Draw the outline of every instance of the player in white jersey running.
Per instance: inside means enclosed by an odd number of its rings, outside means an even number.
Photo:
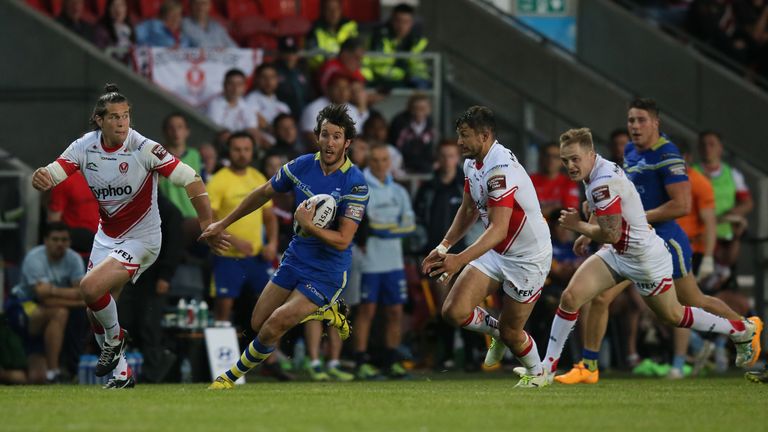
[[[564,344],[575,324],[579,309],[597,295],[624,280],[632,281],[646,303],[659,319],[674,326],[728,335],[737,347],[737,364],[743,364],[745,359],[751,359],[759,348],[755,324],[747,320],[729,320],[712,314],[696,307],[683,306],[678,302],[672,278],[672,260],[664,242],[648,224],[640,197],[634,185],[625,175],[621,167],[604,159],[595,153],[591,133],[587,128],[569,130],[560,136],[561,158],[572,180],[584,182],[591,215],[589,223],[582,221],[576,209],[562,210],[559,222],[563,227],[581,234],[574,246],[575,253],[582,255],[590,239],[606,245],[578,268],[561,297],[560,304],[553,322],[544,363],[550,378],[554,376]]]
[[[212,221],[212,213],[204,184],[194,170],[170,154],[159,144],[144,137],[130,127],[131,106],[115,85],[108,84],[96,104],[91,119],[94,130],[74,141],[56,161],[35,171],[32,182],[37,190],[46,191],[60,183],[76,171],[80,170],[99,204],[100,222],[90,257],[86,276],[81,281],[80,288],[96,338],[102,351],[94,373],[99,377],[115,371],[106,388],[129,388],[135,383],[124,356],[126,339],[125,332],[118,323],[118,315],[115,301],[126,283],[136,280],[156,260],[161,244],[160,219],[157,202],[157,175],[162,175],[178,186],[184,186],[197,212],[201,229],[205,229]],[[208,240],[210,245],[217,250],[228,246],[223,235]]]
[[[442,314],[447,321],[466,329],[487,334],[494,338],[486,358],[486,364],[491,365],[500,362],[508,346],[526,368],[517,387],[539,387],[548,383],[535,342],[523,328],[541,292],[551,264],[552,250],[549,229],[541,212],[540,205],[530,178],[512,153],[495,140],[495,121],[493,113],[486,107],[472,106],[457,121],[458,144],[466,160],[464,168],[466,178],[463,201],[443,241],[422,262],[422,271],[447,282],[461,270],[443,305]],[[479,216],[486,229],[475,242],[459,254],[448,254],[448,249],[463,237]],[[498,321],[479,305],[500,288],[504,289],[502,311]]]

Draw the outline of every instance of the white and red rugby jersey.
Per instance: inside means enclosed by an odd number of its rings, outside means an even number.
[[[99,229],[112,238],[147,238],[160,235],[160,218],[157,203],[157,174],[168,177],[180,161],[169,153],[159,144],[143,136],[131,128],[122,146],[116,149],[106,149],[101,142],[102,131],[89,132],[73,142],[57,160],[68,176],[80,169],[99,205],[100,219]]]
[[[622,219],[622,231],[620,239],[612,245],[616,252],[623,255],[636,256],[644,254],[651,241],[657,235],[648,224],[642,202],[634,184],[627,178],[622,168],[613,162],[608,161],[597,155],[594,167],[588,177],[584,182],[586,189],[586,196],[591,210],[597,216],[615,214],[620,214]]]
[[[552,249],[549,228],[541,212],[540,205],[532,181],[511,151],[496,141],[482,161],[468,159],[464,162],[465,184],[465,192],[469,192],[480,214],[481,219],[486,229],[489,224],[488,207],[512,207],[513,211],[510,219],[506,238],[492,249],[502,255],[519,257],[526,256],[536,256]]]

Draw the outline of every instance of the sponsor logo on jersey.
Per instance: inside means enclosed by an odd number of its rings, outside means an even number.
[[[596,188],[591,192],[594,203],[600,202],[606,200],[610,198],[610,191],[608,185],[604,185]]]
[[[119,164],[119,170],[121,174],[126,174],[128,170],[129,166],[127,162],[123,162]]]
[[[116,249],[112,252],[117,255],[118,255],[123,258],[126,262],[131,263],[133,260],[133,256],[129,253],[126,251],[122,249]]]
[[[91,187],[90,188],[96,199],[105,199],[111,197],[117,197],[125,195],[130,195],[133,191],[131,186],[129,185],[118,187],[113,187],[111,184],[106,187],[99,188]]]
[[[505,190],[507,186],[506,185],[506,179],[505,175],[494,175],[488,179],[487,184],[488,193],[490,193],[499,190]]]
[[[93,162],[88,162],[86,166],[87,171],[88,170],[95,171],[97,172],[98,170],[98,166]]]
[[[368,192],[368,186],[366,185],[357,185],[351,188],[351,193],[354,194],[363,194],[363,195]]]
[[[362,220],[365,208],[365,206],[360,204],[350,203],[347,207],[344,214],[345,217],[355,220],[360,221]]]
[[[671,174],[680,176],[687,175],[687,171],[685,165],[683,164],[676,164],[669,167],[669,170]]]
[[[156,144],[153,148],[151,152],[154,155],[161,161],[167,156],[167,152],[160,144]]]

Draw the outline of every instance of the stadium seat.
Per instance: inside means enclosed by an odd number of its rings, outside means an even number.
[[[381,6],[379,0],[343,0],[343,15],[348,18],[356,21],[360,23],[374,23],[379,22],[380,18]]]
[[[320,12],[320,0],[300,0],[300,15],[312,22],[318,19]]]
[[[275,34],[278,36],[291,36],[302,37],[309,32],[311,25],[311,21],[301,16],[298,15],[294,16],[289,16],[279,19],[275,24]]]
[[[250,48],[264,49],[264,55],[263,62],[270,62],[274,60],[274,55],[277,51],[278,42],[276,36],[265,34],[257,34],[248,38],[245,42],[244,46]]]
[[[261,12],[255,0],[226,0],[226,14],[229,19],[234,20],[244,17],[255,16],[261,15]]]
[[[278,20],[282,18],[297,15],[297,5],[295,0],[260,0],[261,6],[264,13],[265,17],[271,20]]]
[[[258,15],[253,15],[249,16],[244,16],[235,20],[233,24],[233,31],[235,39],[239,42],[244,42],[247,46],[249,39],[257,35],[267,35],[272,36],[274,32],[274,29],[270,21]]]
[[[86,2],[84,6],[82,17],[83,21],[93,24],[98,20],[98,15],[95,14],[92,9],[89,8],[90,5]],[[49,0],[49,8],[50,12],[53,17],[57,17],[61,14],[63,7],[63,0]]]
[[[92,12],[96,17],[102,17],[106,10],[107,0],[91,0],[86,3],[87,6]]]
[[[139,16],[144,19],[156,18],[158,15],[159,9],[164,0],[137,0],[137,8]]]

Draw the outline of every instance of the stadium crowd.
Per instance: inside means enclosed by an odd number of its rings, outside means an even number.
[[[460,149],[452,136],[440,137],[432,117],[432,98],[418,90],[429,89],[429,71],[418,58],[403,60],[366,58],[365,51],[421,53],[429,43],[420,33],[414,8],[404,4],[394,7],[385,24],[370,26],[369,38],[343,13],[342,0],[317,1],[318,17],[300,33],[265,34],[252,30],[262,11],[238,10],[229,2],[198,0],[161,2],[154,18],[142,4],[151,2],[63,0],[58,22],[123,62],[128,60],[134,46],[202,47],[211,48],[241,46],[274,49],[275,55],[252,71],[227,71],[220,95],[206,107],[206,113],[222,130],[214,137],[192,136],[183,113],[169,113],[162,123],[161,143],[167,151],[199,173],[206,184],[215,218],[223,218],[250,192],[278,173],[281,166],[300,155],[317,151],[313,130],[318,112],[330,103],[347,105],[358,129],[348,156],[363,172],[373,194],[354,244],[352,266],[343,298],[352,311],[353,337],[343,343],[333,331],[324,339],[320,322],[310,322],[288,333],[260,372],[280,380],[292,380],[298,372],[320,381],[408,377],[411,368],[480,370],[489,341],[483,335],[452,327],[439,315],[448,287],[422,275],[417,265],[442,239],[462,201],[465,188]],[[180,334],[166,319],[182,297],[211,305],[211,326],[249,328],[250,311],[294,233],[294,199],[283,195],[230,227],[232,248],[220,257],[196,241],[200,233],[195,211],[184,189],[163,179],[158,191],[164,243],[156,263],[120,297],[120,321],[133,332],[130,346],[145,357],[140,382],[179,380],[179,361],[173,340]],[[46,201],[47,219],[41,245],[29,252],[20,265],[18,281],[6,306],[10,327],[1,329],[9,350],[0,370],[0,382],[62,383],[75,377],[80,354],[94,351],[83,304],[75,287],[83,276],[99,218],[96,202],[82,175],[73,175],[49,194]],[[715,131],[701,131],[696,160],[684,141],[672,138],[687,159],[692,199],[691,213],[679,221],[692,243],[696,277],[703,291],[721,299],[741,315],[750,315],[749,302],[736,284],[738,250],[753,204],[744,176],[724,159],[726,141]],[[627,290],[610,308],[609,345],[604,343],[601,364],[642,374],[677,378],[707,370],[723,372],[729,368],[727,338],[692,337],[681,364],[674,356],[672,331],[653,318],[634,290]],[[573,252],[576,235],[556,224],[560,210],[582,207],[583,191],[564,174],[558,143],[540,144],[537,172],[530,174],[551,233],[553,256],[551,271],[527,329],[536,340],[545,341],[562,292],[583,260]],[[414,89],[403,111],[389,119],[374,108],[393,86]],[[624,126],[611,133],[607,156],[620,165],[630,136]],[[572,338],[563,358],[577,362],[581,357],[580,338]],[[451,250],[460,251],[483,231],[480,225]],[[491,295],[484,304],[489,311],[498,311],[501,298]],[[299,57],[301,48],[312,54]]]

